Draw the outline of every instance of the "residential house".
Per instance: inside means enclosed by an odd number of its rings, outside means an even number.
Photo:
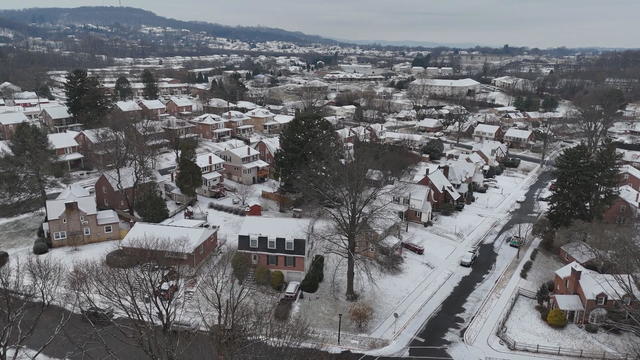
[[[214,98],[209,100],[209,101],[204,107],[204,112],[211,113],[219,115],[234,108],[235,108],[235,104],[226,100],[218,98]]]
[[[22,123],[28,123],[28,118],[21,112],[10,112],[6,113],[0,113],[0,140],[11,140],[15,132],[18,125]]]
[[[484,124],[478,124],[475,128],[473,133],[474,141],[480,142],[488,140],[497,141],[501,141],[504,134],[500,126]]]
[[[74,138],[79,145],[79,151],[91,165],[98,165],[109,166],[111,160],[107,158],[108,149],[115,146],[116,135],[111,129],[105,128],[99,128],[95,129],[89,129],[80,131]]]
[[[120,232],[119,219],[114,210],[97,210],[96,197],[75,183],[63,191],[55,199],[46,201],[47,220],[43,225],[45,235],[50,241],[51,247],[74,246],[111,240],[120,240]]]
[[[416,127],[418,131],[433,132],[438,132],[443,130],[443,126],[441,121],[437,119],[433,119],[428,118],[421,120],[416,123]]]
[[[397,212],[401,220],[422,224],[428,223],[432,218],[432,192],[430,187],[421,184],[403,183],[400,187],[400,191],[394,195],[392,201],[395,205],[394,208]]]
[[[534,133],[530,130],[523,130],[511,127],[504,133],[503,140],[507,143],[509,147],[518,148],[526,148],[530,146],[534,140]]]
[[[448,167],[440,169],[427,168],[425,174],[419,176],[420,180],[416,183],[428,186],[432,191],[431,197],[433,200],[433,205],[434,209],[441,209],[444,204],[452,204],[462,199],[461,196],[448,179]]]
[[[225,127],[232,129],[232,135],[244,138],[249,138],[254,131],[254,125],[245,123],[250,120],[249,116],[248,116],[241,112],[232,110],[222,113],[221,116],[225,122]]]
[[[469,78],[456,80],[442,79],[430,79],[423,78],[412,81],[409,85],[409,88],[424,94],[439,97],[461,97],[472,96],[480,90],[481,84],[474,80]]]
[[[244,146],[242,147],[233,149],[229,149],[223,152],[221,156],[225,161],[224,167],[227,178],[243,184],[254,184],[260,182],[264,182],[269,175],[269,163],[259,159],[259,152],[249,146]]]
[[[174,117],[170,117],[162,121],[162,127],[166,139],[194,139],[198,137],[198,133],[196,131],[196,125],[187,121],[178,119]]]
[[[134,120],[141,119],[143,115],[143,109],[135,102],[137,101],[129,100],[127,101],[116,101],[114,109],[116,110],[128,118]]]
[[[257,108],[247,112],[246,115],[250,118],[245,121],[245,124],[249,124],[254,126],[254,130],[260,132],[264,132],[265,129],[264,124],[273,122],[275,115],[268,110],[263,108]]]
[[[259,152],[259,156],[260,160],[264,161],[269,164],[272,169],[275,165],[275,157],[276,153],[280,150],[280,144],[278,136],[273,138],[264,138],[259,141],[253,147]]]
[[[156,183],[161,177],[155,172],[148,176],[136,176],[135,169],[128,167],[124,168],[116,169],[105,172],[99,177],[95,184],[95,190],[97,205],[100,208],[109,208],[121,210],[129,210],[130,202],[132,202],[138,194],[142,193],[148,187],[156,187]],[[157,190],[163,189],[159,186]]]
[[[561,259],[565,264],[569,264],[575,262],[583,266],[595,267],[597,263],[599,252],[588,244],[582,241],[574,241],[561,246],[558,251]]]
[[[79,151],[79,145],[75,138],[78,133],[71,131],[67,131],[62,133],[53,133],[47,135],[49,141],[57,156],[57,162],[66,163],[68,170],[75,168],[82,168],[84,165],[83,160],[84,156]]]
[[[640,192],[636,190],[630,185],[624,185],[619,187],[619,193],[607,210],[606,209],[602,216],[602,220],[604,223],[615,224],[624,224],[632,221],[640,216]]]
[[[268,134],[277,134],[281,132],[285,128],[287,124],[293,120],[294,116],[286,115],[275,115],[272,121],[264,123],[263,128],[264,126],[263,133]]]
[[[137,104],[139,105],[142,110],[144,116],[149,119],[158,120],[164,116],[166,116],[166,106],[159,100],[148,100],[142,99],[144,100],[138,100]]]
[[[610,316],[625,316],[628,308],[639,306],[637,299],[640,293],[630,275],[622,274],[615,275],[609,274],[602,274],[585,268],[575,261],[557,270],[554,277],[554,290],[551,299],[551,307],[564,311],[569,322],[580,324],[586,323],[601,324]],[[626,286],[621,286],[620,281],[624,282]]]
[[[171,115],[176,116],[186,116],[190,115],[193,111],[193,107],[194,105],[192,101],[186,98],[178,97],[171,97],[169,101],[166,104],[166,112]]]
[[[183,220],[169,224],[155,224],[140,222],[134,224],[120,244],[125,253],[138,258],[163,265],[176,266],[185,266],[196,269],[210,256],[214,253],[218,245],[217,240],[218,228],[210,225],[200,220]]]
[[[201,138],[211,140],[216,142],[225,141],[231,137],[232,128],[225,128],[225,120],[218,115],[206,113],[189,121],[196,126],[195,131]]]
[[[508,147],[504,144],[497,141],[486,140],[479,143],[475,143],[473,146],[473,151],[483,158],[488,165],[493,166],[497,166],[499,162],[500,162],[508,157]]]
[[[219,188],[223,181],[224,164],[224,160],[211,152],[196,155],[196,163],[201,170],[202,176],[202,186],[196,191],[200,194],[206,196],[212,196]]]
[[[169,140],[166,135],[163,127],[166,123],[164,121],[144,120],[145,121],[138,122],[134,124],[134,128],[140,136],[141,135],[145,142],[147,147],[159,149],[166,147],[169,143]]]
[[[66,106],[61,105],[59,106],[46,107],[41,111],[40,116],[43,122],[47,128],[54,132],[63,132],[67,130],[77,130],[81,128],[83,124],[76,123],[73,117],[69,112]]]
[[[246,217],[238,231],[238,251],[249,256],[253,265],[262,265],[272,270],[282,271],[285,276],[285,281],[301,281],[307,268],[308,253],[307,244],[309,223],[308,219],[276,218]]]

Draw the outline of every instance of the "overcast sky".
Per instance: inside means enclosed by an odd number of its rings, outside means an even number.
[[[635,0],[121,0],[123,5],[143,8],[164,16],[185,20],[199,20],[231,25],[263,25],[342,39],[365,40],[419,41],[445,43],[471,43],[500,46],[507,43],[513,46],[548,47],[563,46],[640,47],[640,0]],[[70,7],[86,5],[117,5],[119,0],[1,0],[0,8],[51,7]]]

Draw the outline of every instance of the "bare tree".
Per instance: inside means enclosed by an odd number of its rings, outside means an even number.
[[[372,144],[356,143],[354,158],[335,162],[331,165],[323,165],[324,169],[313,169],[311,173],[321,173],[325,176],[306,176],[304,182],[301,186],[305,195],[323,204],[322,215],[328,219],[330,225],[325,227],[319,235],[327,253],[333,254],[346,261],[346,298],[353,301],[358,298],[354,288],[354,281],[357,270],[372,279],[371,265],[375,262],[375,257],[370,256],[371,252],[383,248],[384,239],[390,235],[389,229],[399,220],[396,213],[389,209],[395,195],[397,195],[402,185],[397,180],[395,185],[389,185],[391,179],[399,179],[408,167],[407,156],[403,156],[401,152],[392,152],[393,148]],[[387,181],[371,183],[368,176],[371,170],[380,170]]]
[[[148,265],[119,268],[108,266],[101,262],[88,262],[77,264],[73,270],[70,282],[74,291],[81,303],[91,306],[112,308],[122,318],[111,322],[121,336],[123,340],[139,349],[150,359],[180,359],[190,343],[190,333],[173,331],[176,323],[192,322],[186,310],[186,300],[184,296],[184,288],[190,275],[188,267],[181,264],[180,258],[185,244],[177,244],[154,238],[137,240],[134,245],[137,250],[129,255]],[[164,267],[168,262],[173,264],[170,268]],[[116,349],[108,349],[112,352]]]
[[[75,301],[66,298],[60,288],[66,273],[62,265],[54,262],[49,258],[29,258],[24,264],[19,260],[11,261],[0,269],[0,360],[17,359],[26,356],[34,358],[41,354],[62,331],[69,319],[71,313],[67,311],[50,311],[49,306],[55,299],[68,307],[74,307]],[[42,331],[47,328],[43,340],[35,341],[34,336],[36,330]],[[25,354],[25,346],[28,341],[32,347],[36,344],[30,353]]]
[[[242,205],[246,205],[246,202],[252,193],[253,189],[250,185],[242,184],[243,183],[238,183],[238,184],[235,188],[235,195]]]

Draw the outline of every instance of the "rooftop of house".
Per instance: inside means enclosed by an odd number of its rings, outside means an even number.
[[[48,134],[47,136],[50,142],[54,149],[62,149],[71,147],[80,146],[75,139],[75,136],[79,133],[77,132],[68,131],[61,133],[56,133]]]
[[[0,113],[0,124],[3,125],[12,125],[21,123],[29,121],[28,120],[28,118],[21,112],[9,112],[5,113]]]
[[[463,79],[454,80],[446,79],[418,79],[413,81],[412,84],[423,86],[427,85],[428,86],[457,87],[464,87],[477,86],[481,84],[475,80],[468,78]]]
[[[179,107],[186,107],[193,106],[193,102],[190,100],[186,98],[180,97],[171,97],[170,100],[171,101]]]
[[[169,224],[154,224],[142,222],[136,222],[121,242],[121,246],[133,248],[149,248],[152,250],[160,250],[181,253],[193,252],[203,242],[217,232],[217,228],[211,227],[201,227],[200,222],[197,225],[184,223],[181,226]]]
[[[246,115],[250,117],[263,118],[271,118],[275,116],[275,115],[268,110],[263,108],[257,108],[247,112]]]
[[[309,230],[310,223],[310,219],[286,218],[245,217],[243,222],[238,230],[238,235],[251,235],[271,237],[280,237],[288,239],[307,239]]]
[[[131,100],[127,101],[117,101],[115,105],[120,110],[124,112],[141,111],[142,109],[135,101]]]
[[[628,293],[626,289],[630,289],[632,293],[636,296],[640,293],[630,275],[621,274],[617,275],[609,274],[601,274],[595,271],[587,269],[575,261],[557,270],[555,274],[562,279],[570,277],[572,273],[572,268],[576,271],[580,272],[580,277],[579,284],[587,300],[595,300],[598,295],[604,294],[610,299],[615,300],[619,300]],[[620,282],[624,282],[624,287]]]
[[[58,105],[60,106],[45,107],[42,111],[46,113],[48,116],[54,120],[71,118],[73,116],[68,112],[68,108],[66,106]]]
[[[149,110],[156,110],[165,109],[165,105],[159,100],[155,99],[156,100],[139,100],[139,103]]]
[[[501,127],[496,125],[482,124],[478,124],[474,130],[474,132],[479,132],[495,134],[500,128]]]
[[[219,157],[212,152],[207,152],[209,153],[203,153],[196,156],[196,164],[200,167],[202,168],[207,166],[219,164],[223,164],[224,160]]]
[[[104,176],[114,190],[123,189],[127,189],[132,187],[136,179],[135,174],[135,169],[130,167],[123,167],[123,168],[111,170],[103,172],[102,176]],[[154,170],[150,175],[145,176],[141,176],[141,179],[137,182],[140,184],[148,183],[153,181],[157,181],[161,176]]]
[[[526,140],[527,139],[532,135],[532,131],[528,130],[523,130],[511,127],[505,133],[505,138],[514,138]]]
[[[66,204],[73,203],[77,203],[78,209],[88,215],[97,214],[97,209],[95,197],[92,195],[85,189],[76,184],[72,184],[68,188],[64,190],[54,199],[46,201],[46,208],[47,218],[49,221],[58,219],[64,212],[66,208]]]

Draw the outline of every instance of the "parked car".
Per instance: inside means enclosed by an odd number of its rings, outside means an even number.
[[[407,249],[417,254],[422,255],[424,254],[424,247],[421,246],[410,242],[402,242],[402,246]]]
[[[477,249],[474,248],[469,250],[461,257],[460,261],[460,265],[467,267],[470,267],[475,261],[477,257]]]
[[[524,203],[526,201],[526,197],[527,196],[524,195],[520,196],[517,200],[518,203]]]
[[[300,291],[300,283],[296,281],[290,281],[287,285],[287,286],[285,290],[284,298],[293,300],[297,299],[298,295]]]
[[[84,318],[95,324],[105,324],[110,322],[113,317],[113,310],[110,308],[101,308],[93,306],[95,307],[90,307],[82,311]]]
[[[440,137],[444,136],[444,133],[442,132],[436,132],[435,134],[434,132],[434,137]]]
[[[512,236],[509,240],[508,238],[509,245],[512,247],[518,248],[524,244],[524,239],[518,236]]]

